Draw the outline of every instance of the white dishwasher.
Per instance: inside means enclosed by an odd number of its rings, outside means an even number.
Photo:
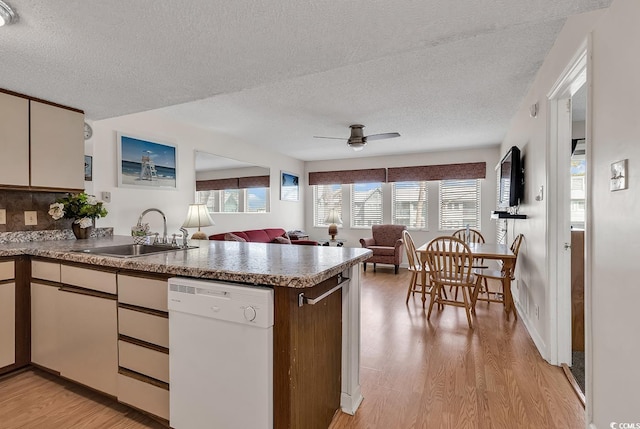
[[[170,362],[170,426],[175,429],[273,429],[273,290],[269,288],[242,286],[228,283],[180,278],[170,278],[168,295]]]

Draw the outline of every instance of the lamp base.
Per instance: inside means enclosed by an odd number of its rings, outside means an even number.
[[[201,240],[205,240],[208,239],[207,234],[201,231],[196,231],[191,237],[191,239]]]
[[[336,224],[331,224],[328,229],[328,233],[331,237],[331,240],[335,240],[335,236],[336,236],[338,232],[338,228]]]

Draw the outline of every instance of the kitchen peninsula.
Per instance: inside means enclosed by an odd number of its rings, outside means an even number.
[[[20,335],[16,335],[16,363],[31,363],[115,397],[122,402],[168,421],[168,372],[163,366],[170,352],[161,335],[155,336],[135,328],[142,326],[166,326],[166,279],[175,276],[231,282],[273,288],[275,304],[273,346],[273,412],[275,428],[327,428],[337,410],[353,414],[362,400],[359,382],[360,332],[360,284],[358,263],[369,258],[370,251],[358,248],[310,246],[212,241],[192,241],[198,248],[131,258],[118,258],[81,253],[86,249],[132,243],[131,237],[115,237],[86,240],[67,240],[3,244],[0,248],[0,261],[15,261],[16,321],[20,324],[20,310],[30,314],[31,346],[18,345]],[[39,326],[49,330],[52,324],[47,318],[60,321],[61,316],[52,315],[52,302],[62,289],[71,296],[86,294],[92,299],[106,303],[105,313],[113,316],[105,335],[109,342],[108,354],[115,354],[115,361],[93,386],[92,375],[67,376],[64,368],[72,359],[66,358],[72,343],[48,344],[60,349],[53,360],[35,361],[42,348],[35,341],[53,341],[56,336],[36,334]],[[137,302],[154,288],[164,294],[160,304]],[[343,287],[316,305],[299,305],[305,299],[312,300],[335,288],[341,282]],[[140,362],[157,362],[160,369],[136,367]],[[59,313],[74,313],[61,307]],[[86,318],[91,319],[93,313],[88,312]]]

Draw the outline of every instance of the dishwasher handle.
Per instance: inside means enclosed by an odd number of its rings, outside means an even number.
[[[314,305],[320,302],[333,293],[338,290],[341,289],[344,283],[350,279],[348,278],[343,278],[341,282],[337,285],[316,298],[308,298],[304,296],[304,293],[300,293],[298,296],[298,304],[300,308],[305,304]]]

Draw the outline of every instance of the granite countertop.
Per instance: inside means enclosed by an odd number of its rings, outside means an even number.
[[[74,251],[97,247],[102,247],[133,243],[132,238],[128,236],[112,236],[114,237],[80,240],[59,240],[19,243],[0,244],[0,256],[30,255],[108,267],[167,274],[188,277],[229,281],[260,285],[304,288],[313,286],[371,257],[371,250],[357,248],[274,244],[270,243],[251,243],[199,240],[190,240],[188,244],[200,247],[191,249],[131,258],[121,258],[79,253]]]

